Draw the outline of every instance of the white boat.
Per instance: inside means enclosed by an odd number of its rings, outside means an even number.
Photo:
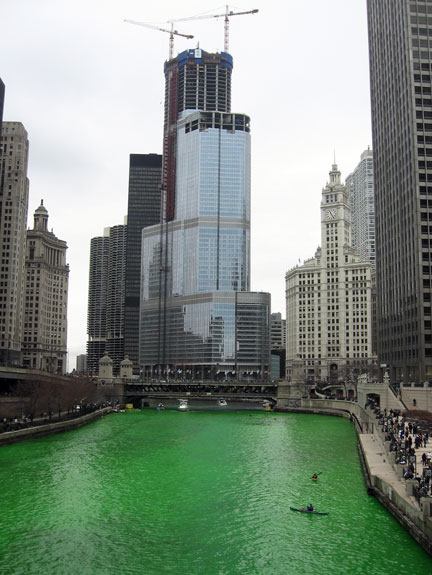
[[[180,399],[178,409],[181,411],[185,411],[189,410],[188,400],[186,399]]]
[[[222,398],[220,399],[218,399],[217,402],[218,407],[227,407],[227,405],[228,405],[226,400]]]

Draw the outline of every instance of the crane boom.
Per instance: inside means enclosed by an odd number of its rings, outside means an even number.
[[[194,16],[181,18],[167,21],[169,23],[199,19],[217,18],[222,17],[229,17],[237,15],[241,15],[252,14],[256,13],[260,10],[256,9],[252,9],[254,10],[238,12],[228,11],[222,14],[213,14],[198,16]]]
[[[174,23],[170,21],[171,25],[171,29],[162,28],[153,24],[133,20],[125,19],[124,21],[128,23],[137,25],[156,30],[168,33],[170,34],[169,55],[170,61],[173,57],[174,45],[174,35],[180,36],[188,39],[192,39],[193,35],[181,33],[174,29]]]
[[[231,16],[252,14],[256,14],[259,10],[255,9],[247,11],[236,12],[230,11],[228,5],[226,7],[226,12],[223,14],[210,14],[199,16],[194,16],[177,19],[168,21],[171,25],[175,22],[183,21],[187,21],[201,19],[215,18],[224,17],[225,21],[224,26],[224,51],[227,52],[229,51],[229,19]]]

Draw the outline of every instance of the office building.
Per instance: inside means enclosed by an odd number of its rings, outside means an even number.
[[[210,54],[198,49],[184,52],[165,65],[166,95],[162,191],[164,208],[161,225],[145,228],[143,232],[140,331],[140,362],[146,375],[163,374],[170,376],[187,373],[193,377],[263,377],[268,375],[270,294],[250,293],[250,120],[248,116],[230,112],[232,58],[227,54]]]
[[[66,259],[67,242],[57,238],[52,231],[48,231],[48,222],[49,214],[42,202],[35,212],[33,229],[27,230],[26,255],[25,263],[26,273],[23,341],[22,346],[22,362],[25,367],[56,373],[64,374],[67,370],[67,312],[69,269]]]
[[[124,317],[124,351],[133,363],[135,374],[139,371],[138,353],[139,345],[139,316],[140,294],[141,258],[141,235],[142,229],[150,225],[159,224],[161,215],[161,192],[162,156],[157,154],[130,154],[129,178],[126,255],[125,290]]]
[[[361,154],[361,158],[359,163],[354,170],[346,179],[346,186],[348,191],[352,217],[352,229],[351,234],[353,247],[355,248],[363,259],[368,259],[371,263],[373,268],[375,268],[375,218],[374,195],[373,152],[369,148]]]
[[[90,375],[97,375],[99,367],[99,359],[105,355],[106,341],[107,294],[107,284],[109,249],[109,237],[104,235],[99,237],[92,238],[90,245],[89,280],[88,303],[87,326],[88,341],[87,342],[87,370]]]
[[[432,6],[431,2],[408,0],[367,0],[368,15],[374,170],[376,236],[377,316],[377,340],[378,362],[389,370],[391,381],[415,381],[419,383],[432,378],[432,136],[432,106],[431,83],[432,52],[429,48],[429,39],[432,32]]]
[[[5,88],[5,86],[3,82],[0,77],[0,136],[1,138],[2,128],[3,114],[4,108]]]
[[[80,375],[85,375],[87,372],[87,358],[86,354],[81,354],[76,356],[76,372]]]
[[[1,140],[0,163],[0,273],[0,363],[4,365],[21,365],[21,344],[23,335],[24,311],[25,268],[26,238],[29,186],[27,174],[29,143],[26,130],[20,122],[3,122]]]
[[[124,343],[124,313],[125,291],[126,245],[127,225],[119,225],[105,228],[103,236],[92,238],[90,248],[89,281],[88,311],[87,326],[88,339],[87,344],[87,370],[90,375],[97,375],[99,370],[99,361],[106,353],[111,358],[115,375],[119,373],[121,361],[125,358]]]
[[[307,380],[314,382],[332,382],[353,377],[365,371],[374,372],[376,359],[372,352],[371,313],[371,263],[361,258],[351,245],[351,213],[346,186],[342,185],[337,165],[333,165],[330,174],[330,180],[322,190],[321,213],[321,245],[313,258],[306,260],[302,266],[296,266],[286,273],[286,313],[287,345],[286,366],[288,379],[293,375],[293,367],[298,359],[302,359]]]
[[[120,363],[125,359],[124,340],[124,318],[126,257],[127,225],[118,225],[109,228],[109,241],[107,289],[107,304],[106,308],[107,312],[106,325],[106,352],[113,361],[114,374],[118,374],[120,369]]]
[[[280,311],[276,313],[271,313],[270,324],[270,344],[272,350],[281,349],[285,350],[286,344],[286,320],[282,318]]]

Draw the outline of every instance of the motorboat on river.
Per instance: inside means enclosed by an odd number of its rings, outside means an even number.
[[[264,400],[262,405],[265,411],[271,411],[272,407],[272,405],[270,401],[266,400]]]
[[[220,407],[227,407],[228,405],[226,400],[222,398],[217,400],[217,406]]]
[[[189,406],[188,401],[187,399],[180,399],[179,402],[178,410],[183,411],[187,411],[189,410]]]

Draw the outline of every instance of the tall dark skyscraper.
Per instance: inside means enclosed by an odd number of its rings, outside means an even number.
[[[1,136],[2,128],[3,113],[4,107],[5,87],[5,86],[3,82],[0,77],[0,134]]]
[[[26,235],[29,191],[29,181],[27,174],[29,145],[27,132],[22,124],[18,122],[3,122],[1,138],[0,163],[0,258],[2,262],[0,273],[0,362],[4,364],[21,365],[21,347],[24,326],[25,278]]]
[[[432,2],[412,0],[367,0],[368,14],[375,192],[377,299],[377,347],[379,363],[388,365],[392,380],[421,382],[432,377],[432,129],[432,49],[428,46],[432,35]]]
[[[165,64],[166,87],[162,192],[162,218],[160,224],[143,229],[140,329],[140,363],[146,375],[182,376],[202,378],[249,376],[259,378],[265,376],[269,365],[269,336],[270,294],[250,293],[250,118],[244,114],[232,113],[230,109],[232,58],[228,53],[212,54],[196,49],[183,52]]]
[[[162,156],[157,154],[130,154],[128,203],[126,257],[125,290],[124,325],[124,337],[125,353],[133,363],[136,372],[138,368],[140,288],[141,256],[141,234],[143,228],[160,222],[161,212],[161,189]]]

